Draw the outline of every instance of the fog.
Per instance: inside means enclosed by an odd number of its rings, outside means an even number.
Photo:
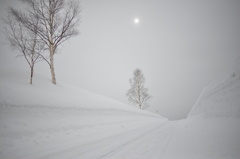
[[[153,96],[152,100],[149,102],[151,107],[146,109],[155,113],[157,109],[160,115],[173,120],[186,118],[192,107],[196,101],[204,87],[211,83],[229,68],[236,58],[240,56],[240,1],[224,0],[179,1],[135,0],[82,0],[81,23],[79,27],[80,35],[67,41],[60,47],[60,51],[55,57],[54,61],[57,81],[63,81],[80,87],[86,90],[112,98],[128,104],[134,107],[138,107],[129,104],[125,95],[126,91],[130,88],[129,80],[133,75],[133,71],[137,68],[141,68],[146,79],[145,87],[149,88],[149,94]],[[30,69],[26,61],[22,58],[15,58],[16,54],[4,43],[5,39],[1,32],[0,37],[1,48],[0,53],[0,67],[21,69],[29,71],[30,77]],[[11,6],[22,9],[22,5],[17,0],[0,0],[0,16],[4,17],[6,6]],[[43,62],[35,65],[35,73],[43,75],[51,78],[49,66]],[[135,18],[139,19],[139,23],[135,23]],[[0,26],[2,31],[3,25],[0,21]]]

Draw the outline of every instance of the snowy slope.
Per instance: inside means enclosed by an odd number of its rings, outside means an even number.
[[[53,85],[49,79],[38,75],[34,75],[33,81],[33,85],[29,85],[29,72],[22,71],[18,70],[14,70],[8,71],[0,70],[0,105],[13,106],[20,106],[43,107],[63,109],[77,109],[98,110],[113,109],[143,114],[144,115],[155,115],[152,113],[133,108],[123,103],[117,101],[110,98],[99,95],[83,90],[80,88],[73,86],[67,84],[62,82],[58,82],[57,85]]]
[[[204,89],[196,103],[189,114],[187,119],[179,121],[172,136],[171,140],[165,153],[164,159],[170,159],[174,158],[183,159],[192,159],[190,158],[199,159],[240,159],[240,58],[238,58],[227,72]]]
[[[219,117],[226,116],[235,116],[240,117],[240,56],[234,63],[228,71],[215,81],[204,89],[196,103],[193,107],[191,111],[188,116],[189,117],[195,116],[201,114],[205,114],[209,116],[221,116]]]
[[[59,82],[55,85],[52,84],[50,79],[35,74],[33,80],[33,85],[29,85],[29,72],[14,70],[6,71],[2,69],[0,72],[0,158],[17,158],[22,155],[32,153],[27,150],[41,150],[39,146],[45,147],[54,143],[61,139],[61,141],[67,140],[70,138],[78,137],[82,139],[87,136],[94,137],[109,132],[115,133],[129,130],[144,126],[149,124],[158,122],[163,123],[168,121],[167,119],[155,114],[146,111],[131,107],[125,104],[112,99],[83,90],[77,87],[72,86],[65,83]]]

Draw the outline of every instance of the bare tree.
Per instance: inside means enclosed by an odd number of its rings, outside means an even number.
[[[148,91],[148,89],[144,87],[145,79],[143,75],[142,70],[141,70],[137,68],[133,73],[134,76],[133,79],[131,79],[129,80],[131,87],[127,92],[126,95],[131,103],[138,104],[140,109],[145,109],[149,107],[149,104],[146,102],[153,96],[151,96],[147,93]]]
[[[31,31],[24,27],[15,17],[12,13],[10,8],[9,7],[7,15],[3,20],[3,21],[5,25],[4,32],[7,42],[13,50],[17,51],[18,54],[17,57],[24,57],[29,65],[31,70],[30,83],[31,85],[32,83],[33,73],[34,69],[34,65],[38,62],[44,60],[48,62],[50,64],[47,60],[47,59],[43,54],[44,50],[44,46],[45,44],[37,38],[37,34],[36,31],[38,27],[39,19],[32,19],[34,27],[34,32]]]
[[[81,10],[79,2],[75,0],[67,0],[69,1],[63,0],[21,0],[27,7],[26,12],[15,10],[17,9],[12,9],[12,12],[18,20],[25,27],[33,32],[37,31],[36,32],[37,36],[48,46],[50,58],[50,66],[52,78],[52,83],[56,85],[56,81],[54,69],[54,56],[57,51],[58,46],[70,38],[79,34],[77,28],[80,22],[80,12]],[[39,27],[35,30],[33,21],[29,20],[29,17],[34,17],[39,19]]]

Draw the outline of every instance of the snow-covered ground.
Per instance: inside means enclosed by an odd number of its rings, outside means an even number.
[[[221,77],[205,88],[191,111],[186,119],[178,121],[170,121],[156,114],[130,107],[122,103],[109,98],[94,94],[76,87],[60,82],[56,85],[52,85],[50,79],[34,74],[33,85],[28,84],[29,80],[29,73],[17,70],[0,70],[0,158],[6,159],[11,158],[27,159],[40,158],[47,158],[64,159],[69,158],[84,159],[107,158],[111,159],[120,158],[135,159],[133,158],[166,159],[230,159],[240,159],[240,57],[229,70]]]
[[[26,155],[33,154],[38,152],[45,148],[49,149],[54,147],[60,143],[64,143],[67,141],[81,140],[81,143],[89,142],[96,138],[96,139],[139,128],[140,127],[155,123],[164,123],[169,120],[156,114],[134,108],[115,100],[92,93],[70,85],[60,82],[56,85],[52,84],[50,79],[42,76],[34,75],[33,85],[29,85],[29,73],[24,71],[16,70],[10,70],[6,71],[2,69],[0,72],[0,158],[17,158],[23,156],[22,158],[26,158]],[[35,156],[31,156],[30,158],[35,158]]]

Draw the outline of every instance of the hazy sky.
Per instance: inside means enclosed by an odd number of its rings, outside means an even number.
[[[129,80],[133,75],[133,71],[137,68],[141,68],[146,79],[145,87],[149,88],[149,92],[153,97],[150,103],[151,107],[147,109],[155,113],[157,109],[159,114],[172,120],[185,118],[192,108],[204,87],[211,83],[229,68],[236,58],[240,56],[240,0],[119,0],[82,0],[81,5],[83,9],[81,15],[83,19],[79,28],[81,34],[77,37],[72,39],[64,43],[60,53],[55,56],[55,68],[57,81],[64,81],[95,93],[110,97],[128,104],[125,94],[130,87]],[[0,56],[0,67],[10,68],[16,68],[30,71],[26,61],[22,58],[15,58],[15,54],[10,51],[6,45],[1,45]],[[5,8],[9,5],[16,7],[20,7],[18,0],[0,0],[0,14],[4,17]],[[35,73],[44,75],[50,78],[50,71],[49,66],[45,63],[38,63],[35,67]],[[1,44],[5,41],[1,32],[0,36]],[[139,19],[139,24],[134,22],[135,17]]]

